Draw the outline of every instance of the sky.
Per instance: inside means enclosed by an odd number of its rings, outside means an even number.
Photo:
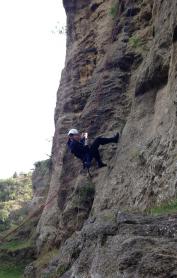
[[[47,159],[51,152],[52,139],[54,132],[54,110],[56,102],[56,94],[59,84],[61,71],[64,66],[65,52],[65,35],[58,32],[66,23],[65,13],[62,4],[62,0],[1,0],[0,3],[0,179],[12,176],[15,171],[20,172],[27,172],[35,167],[32,165],[37,161]]]

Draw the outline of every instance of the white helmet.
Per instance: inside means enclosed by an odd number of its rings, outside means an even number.
[[[72,134],[75,135],[75,134],[79,134],[79,131],[76,129],[71,129],[70,131],[69,129],[68,136]]]

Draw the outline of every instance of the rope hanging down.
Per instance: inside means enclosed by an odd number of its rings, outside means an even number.
[[[59,192],[60,191],[56,191],[56,192],[48,201],[44,203],[37,209],[33,212],[18,226],[12,230],[7,233],[6,235],[1,237],[1,234],[0,237],[0,244],[4,242],[4,240],[8,238],[10,235],[14,234],[21,228],[29,222],[29,221],[40,213],[41,213],[44,208],[45,208],[58,196]],[[88,175],[91,179],[92,177],[90,173],[89,168],[88,171]]]
[[[18,226],[9,232],[4,236],[2,238],[0,235],[0,243],[4,243],[2,242],[9,237],[11,235],[15,233],[26,224],[34,217],[36,216],[46,207],[56,198],[59,192],[58,190],[46,203],[44,203],[37,209],[33,212]]]
[[[4,236],[1,237],[1,234],[0,237],[0,244],[11,235],[14,234],[21,228],[26,224],[34,217],[40,213],[45,208],[56,198],[59,193],[59,191],[57,191],[47,202],[42,204],[37,210],[32,213],[18,226],[9,232]],[[132,11],[133,1],[130,0],[130,4],[131,8],[130,7],[129,24],[130,24],[131,19],[132,15]],[[89,178],[92,179],[92,176],[89,169],[87,169]],[[101,92],[101,81],[100,79],[98,86]],[[101,94],[97,96],[97,97],[99,101],[97,102],[98,104],[101,98]],[[129,0],[125,1],[124,5],[129,3]],[[96,112],[99,114],[99,111]],[[124,31],[125,33],[125,28]]]

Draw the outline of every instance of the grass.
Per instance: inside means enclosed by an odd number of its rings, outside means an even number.
[[[0,278],[22,278],[23,276],[23,274],[25,266],[23,265],[10,263],[8,261],[8,264],[3,263],[3,265],[1,262],[0,267]]]
[[[0,244],[0,278],[22,278],[23,276],[24,270],[27,263],[26,260],[17,261],[16,257],[11,256],[9,252],[14,252],[18,250],[20,251],[21,250],[32,246],[30,241],[20,241],[14,240],[12,241],[11,241]]]
[[[29,241],[21,241],[17,240],[15,241],[11,241],[3,243],[0,246],[0,252],[1,250],[14,251],[19,250],[27,248],[31,246],[31,242]]]
[[[165,202],[158,206],[153,208],[151,208],[147,210],[148,214],[155,215],[159,215],[170,214],[170,213],[172,214],[177,212],[177,199],[172,200],[167,202]]]

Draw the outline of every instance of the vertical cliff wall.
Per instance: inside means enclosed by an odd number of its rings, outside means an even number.
[[[48,206],[44,210],[38,226],[38,251],[40,252],[44,246],[59,246],[77,230],[81,229],[86,219],[94,219],[109,211],[126,210],[143,210],[176,196],[177,178],[176,174],[177,166],[176,162],[177,130],[176,113],[177,105],[176,87],[177,49],[177,1],[148,0],[140,1],[129,0],[125,1],[121,0],[64,0],[64,5],[67,15],[67,47],[65,67],[62,73],[61,81],[57,96],[57,101],[55,113],[55,132],[52,151],[52,174],[48,199],[58,191],[58,197]],[[91,181],[80,171],[81,163],[70,154],[66,148],[67,132],[72,126],[82,131],[88,131],[91,139],[99,135],[110,136],[118,131],[122,134],[118,146],[112,145],[102,149],[104,160],[108,164],[107,168],[98,170],[92,167],[93,177]],[[103,277],[101,276],[87,276],[91,277]],[[106,277],[118,277],[116,276],[102,276]]]
[[[32,175],[32,181],[33,193],[33,197],[30,205],[33,210],[37,209],[40,205],[45,202],[50,184],[52,167],[52,163],[51,159],[47,159],[47,160],[35,162],[35,168]]]

